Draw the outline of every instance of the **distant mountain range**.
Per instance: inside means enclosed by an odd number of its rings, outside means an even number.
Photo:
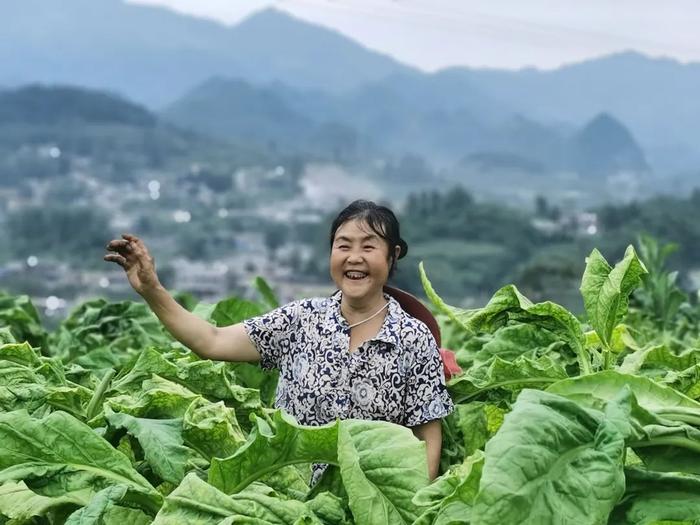
[[[120,0],[23,0],[19,2],[4,2],[0,8],[0,41],[12,43],[0,47],[0,85],[17,85],[32,82],[64,83],[113,90],[152,107],[161,107],[173,101],[187,90],[216,75],[234,76],[255,83],[262,83],[278,80],[295,86],[341,92],[411,69],[386,56],[371,51],[334,31],[313,25],[273,9],[263,11],[248,18],[234,27],[179,14],[166,9],[126,3]]]
[[[261,145],[292,153],[306,152],[315,156],[355,161],[371,155],[385,156],[387,148],[400,137],[409,149],[430,153],[421,149],[435,144],[428,144],[421,133],[406,132],[410,124],[395,126],[392,142],[384,139],[387,127],[367,128],[362,136],[346,123],[314,120],[290,109],[285,100],[290,98],[299,103],[300,93],[287,89],[272,91],[254,88],[241,81],[212,80],[172,106],[164,115],[166,119],[197,132],[230,139],[239,144]],[[473,165],[484,171],[513,170],[541,175],[563,170],[602,179],[619,171],[647,172],[648,168],[643,152],[627,129],[610,115],[601,114],[580,129],[567,133],[518,117],[492,128],[477,124],[467,115],[455,120],[455,126],[476,126],[470,135],[459,135],[460,141],[444,142],[442,152],[451,144],[450,157],[461,157],[461,165]],[[11,129],[20,124],[25,131],[35,125],[45,136],[47,127],[55,131],[53,141],[62,142],[61,128],[74,131],[82,126],[117,125],[146,130],[164,125],[164,120],[143,107],[111,94],[82,88],[31,85],[20,89],[0,91],[0,129]],[[333,112],[328,106],[321,114],[343,116],[350,121],[345,99],[334,100],[338,106]],[[433,131],[445,130],[445,119],[436,119]],[[424,126],[431,126],[430,118],[423,117]]]
[[[264,10],[231,27],[158,8],[126,3],[120,0],[24,0],[0,5],[0,41],[12,43],[0,47],[0,86],[12,87],[34,82],[72,84],[113,91],[158,110],[181,125],[219,136],[240,136],[279,147],[311,147],[324,139],[330,148],[345,144],[339,155],[376,151],[422,153],[438,164],[474,155],[493,159],[492,153],[522,157],[525,161],[553,166],[579,164],[571,150],[571,137],[580,132],[578,148],[591,146],[584,129],[600,114],[626,128],[625,154],[615,157],[628,168],[650,165],[658,174],[694,169],[700,162],[700,150],[695,139],[700,132],[700,64],[684,64],[668,59],[654,59],[630,51],[548,71],[529,69],[515,71],[451,68],[428,75],[365,47],[334,31],[319,27],[273,9]]]
[[[311,153],[329,152],[327,145],[336,139],[332,147],[342,151],[344,157],[381,152],[397,155],[417,153],[448,166],[463,158],[479,158],[482,163],[492,160],[501,165],[504,158],[519,159],[518,164],[543,173],[559,170],[568,170],[603,177],[621,170],[649,171],[643,151],[627,128],[611,115],[602,113],[580,127],[564,127],[548,126],[520,116],[509,116],[484,96],[474,99],[467,108],[450,108],[440,100],[405,95],[397,89],[392,91],[383,85],[370,97],[371,87],[364,88],[360,93],[334,96],[300,91],[278,83],[266,88],[257,88],[243,81],[216,78],[203,84],[166,109],[162,116],[182,127],[218,137],[232,138],[240,142],[251,140],[260,144],[274,144],[282,149],[307,151]],[[324,148],[314,147],[323,135],[325,139]],[[331,128],[336,128],[336,137],[328,133]]]

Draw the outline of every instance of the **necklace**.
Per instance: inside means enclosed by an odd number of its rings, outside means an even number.
[[[350,327],[348,328],[353,328],[370,320],[374,318],[375,317],[386,308],[387,308],[389,303],[387,302],[379,309],[369,317],[363,320],[358,322],[348,326]]]

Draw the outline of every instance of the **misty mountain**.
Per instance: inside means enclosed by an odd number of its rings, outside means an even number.
[[[49,178],[69,174],[73,160],[78,163],[77,171],[83,171],[87,165],[91,174],[101,178],[116,180],[131,179],[138,176],[139,170],[159,169],[171,173],[169,166],[181,166],[199,159],[216,158],[232,158],[240,162],[258,163],[274,158],[250,147],[242,147],[234,141],[218,141],[174,127],[144,107],[111,93],[69,86],[30,85],[25,87],[0,91],[0,184],[17,185],[31,179]],[[230,172],[225,177],[230,180]]]
[[[303,136],[318,135],[318,126],[328,125],[361,143],[368,141],[389,152],[412,151],[431,156],[439,163],[492,149],[510,154],[540,157],[544,151],[559,151],[559,131],[580,128],[597,115],[607,113],[625,123],[643,149],[646,162],[657,174],[691,170],[700,163],[700,152],[694,138],[700,134],[700,64],[683,64],[667,58],[652,58],[633,52],[620,53],[547,71],[532,69],[513,71],[453,67],[428,75],[366,48],[339,33],[309,23],[273,9],[260,11],[233,27],[159,8],[126,3],[121,0],[26,0],[0,5],[0,40],[12,43],[0,47],[0,86],[15,86],[33,82],[66,83],[107,89],[154,108],[179,108],[174,120],[187,123],[187,104],[180,103],[212,77],[235,78],[265,91],[273,109],[259,121],[267,126],[261,136],[275,135],[271,114],[282,116],[280,136],[297,129]],[[251,109],[236,106],[251,120],[259,109],[248,92]],[[218,133],[231,126],[200,122]],[[553,158],[547,164],[558,164],[564,160]],[[535,123],[531,134],[527,122]],[[504,136],[490,135],[496,129]]]
[[[625,171],[637,173],[647,172],[649,168],[641,149],[628,129],[620,122],[609,114],[603,113],[597,116],[571,138],[570,147],[570,168],[578,173],[596,177],[604,177]]]
[[[49,125],[65,123],[107,123],[149,127],[155,125],[157,117],[143,107],[117,96],[102,92],[63,86],[50,87],[41,85],[31,85],[20,89],[0,91],[0,120],[1,124]]]
[[[696,94],[700,89],[700,63],[683,64],[675,60],[666,58],[651,58],[636,52],[624,52],[562,67],[551,71],[525,69],[517,71],[481,70],[465,68],[453,68],[440,73],[452,75],[497,99],[506,101],[531,118],[545,122],[558,122],[578,126],[600,113],[610,113],[625,122],[638,138],[647,153],[649,164],[663,170],[673,170],[700,162],[700,154],[694,138],[700,134],[700,99]]]
[[[126,3],[120,0],[23,0],[19,2],[4,2],[0,8],[0,41],[12,43],[0,47],[0,85],[15,86],[32,82],[67,83],[115,91],[152,107],[163,107],[188,90],[213,76],[222,75],[263,83],[279,80],[294,86],[340,92],[410,69],[388,57],[369,50],[334,31],[313,25],[276,10],[268,9],[255,14],[233,27],[176,13],[167,9]]]
[[[258,143],[279,142],[289,145],[298,144],[299,137],[310,134],[314,126],[313,121],[289,108],[281,97],[273,89],[257,88],[241,80],[228,80],[220,78],[213,78],[187,93],[184,97],[165,109],[163,116],[177,125],[210,135],[227,138],[240,137]]]
[[[181,126],[214,136],[262,146],[270,145],[316,153],[345,149],[345,158],[374,149],[396,157],[419,154],[439,164],[450,165],[459,159],[469,158],[481,165],[510,166],[521,167],[526,171],[545,173],[557,170],[569,170],[603,177],[620,170],[648,172],[649,168],[640,147],[626,126],[608,114],[601,114],[581,127],[548,125],[517,114],[506,117],[505,111],[485,96],[462,97],[464,107],[457,106],[457,98],[433,100],[416,88],[421,82],[409,82],[401,88],[393,88],[390,82],[370,84],[346,95],[332,95],[296,89],[278,82],[258,88],[241,80],[215,78],[194,89],[163,112],[163,117]],[[491,117],[483,111],[493,106],[492,115],[499,114],[500,118]]]
[[[164,119],[180,127],[220,139],[229,139],[278,152],[301,152],[312,155],[318,154],[338,160],[354,158],[369,151],[370,146],[350,124],[332,119],[338,113],[333,109],[336,100],[333,96],[301,91],[278,82],[266,87],[258,87],[238,79],[228,79],[217,77],[206,82],[190,91],[180,99],[166,108],[161,114]],[[322,104],[327,106],[317,111],[311,110],[311,106]],[[301,106],[307,106],[304,111],[297,109]]]

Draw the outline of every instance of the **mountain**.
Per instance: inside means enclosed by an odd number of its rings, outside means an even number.
[[[566,66],[550,71],[527,69],[516,71],[482,70],[465,68],[455,68],[445,71],[498,100],[504,100],[531,118],[545,122],[559,122],[578,127],[599,113],[610,113],[623,121],[632,130],[648,154],[648,163],[661,170],[674,170],[700,162],[700,151],[697,147],[695,138],[700,132],[700,98],[696,96],[700,88],[700,63],[683,64],[668,58],[653,58],[634,52],[623,52]]]
[[[647,172],[649,168],[642,151],[629,131],[623,124],[609,114],[603,113],[593,119],[571,138],[570,164],[572,169],[580,174],[599,178],[613,175],[619,172],[627,172],[640,173]]]
[[[368,139],[386,151],[398,153],[413,150],[442,163],[471,154],[502,152],[527,157],[558,149],[558,135],[583,126],[600,113],[613,115],[627,126],[643,150],[645,161],[657,173],[688,172],[700,164],[700,152],[695,139],[700,133],[700,65],[626,52],[594,59],[548,71],[529,69],[510,71],[453,67],[428,75],[369,49],[334,31],[314,25],[274,9],[262,10],[232,27],[154,7],[132,4],[119,0],[24,0],[0,4],[0,41],[12,44],[0,46],[0,86],[16,86],[32,82],[63,83],[106,89],[155,109],[179,107],[174,120],[187,124],[185,99],[213,77],[238,79],[250,87],[246,96],[239,85],[238,94],[253,107],[245,109],[242,102],[219,115],[230,123],[200,122],[218,133],[231,125],[232,116],[267,126],[262,136],[274,134],[274,114],[281,116],[279,134],[307,129],[312,136],[329,123],[340,137],[351,133],[360,144]],[[273,105],[266,115],[257,113],[265,99]],[[561,158],[546,163],[559,165]]]
[[[3,2],[0,8],[0,41],[13,43],[0,47],[0,85],[14,86],[33,82],[64,83],[111,90],[152,107],[163,107],[188,90],[217,75],[231,76],[258,83],[279,80],[294,86],[339,93],[393,74],[411,70],[388,57],[367,49],[337,32],[310,24],[277,10],[269,9],[257,13],[233,27],[176,13],[167,9],[126,3],[120,0],[23,0],[19,2]]]
[[[217,77],[206,82],[187,93],[184,97],[166,108],[162,114],[168,120],[184,128],[190,128],[199,132],[214,136],[228,138],[237,137],[264,144],[274,142],[292,146],[303,135],[310,134],[314,125],[309,119],[287,107],[283,99],[273,89],[257,88],[242,80],[230,80]]]
[[[216,77],[191,90],[180,99],[167,107],[160,114],[163,119],[180,127],[221,139],[230,140],[275,152],[302,153],[340,160],[356,159],[363,154],[369,154],[372,147],[348,122],[332,119],[340,105],[334,96],[298,90],[278,82],[267,86],[255,86],[243,80]]]
[[[243,147],[234,141],[217,141],[172,126],[144,107],[111,93],[69,86],[30,85],[25,87],[0,91],[0,187],[22,184],[31,179],[39,179],[84,172],[87,166],[91,176],[117,181],[134,180],[144,173],[159,172],[176,175],[183,165],[209,158],[232,159],[232,163],[259,163],[267,161],[274,162],[274,157],[248,146]],[[230,182],[230,172],[226,172],[222,177]]]
[[[102,92],[63,86],[30,85],[19,89],[0,91],[0,120],[1,124],[50,125],[65,123],[120,124],[147,127],[152,127],[156,122],[156,117],[146,109],[118,96]]]

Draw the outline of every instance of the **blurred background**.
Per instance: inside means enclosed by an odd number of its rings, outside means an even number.
[[[422,295],[417,266],[422,259],[437,292],[454,305],[481,306],[498,287],[513,282],[532,300],[552,299],[577,312],[583,311],[578,289],[586,255],[596,246],[612,262],[643,233],[679,245],[669,264],[680,271],[682,287],[695,291],[700,284],[700,43],[700,7],[692,1],[605,1],[319,0],[268,1],[258,0],[5,0],[0,11],[0,289],[30,296],[50,325],[65,316],[75,304],[92,297],[137,299],[120,268],[102,261],[105,243],[127,231],[143,237],[154,255],[161,280],[170,288],[210,302],[234,294],[246,295],[256,274],[266,278],[283,301],[332,292],[328,269],[328,231],[332,217],[351,200],[362,197],[390,205],[398,213],[410,253],[400,264],[394,284]]]

